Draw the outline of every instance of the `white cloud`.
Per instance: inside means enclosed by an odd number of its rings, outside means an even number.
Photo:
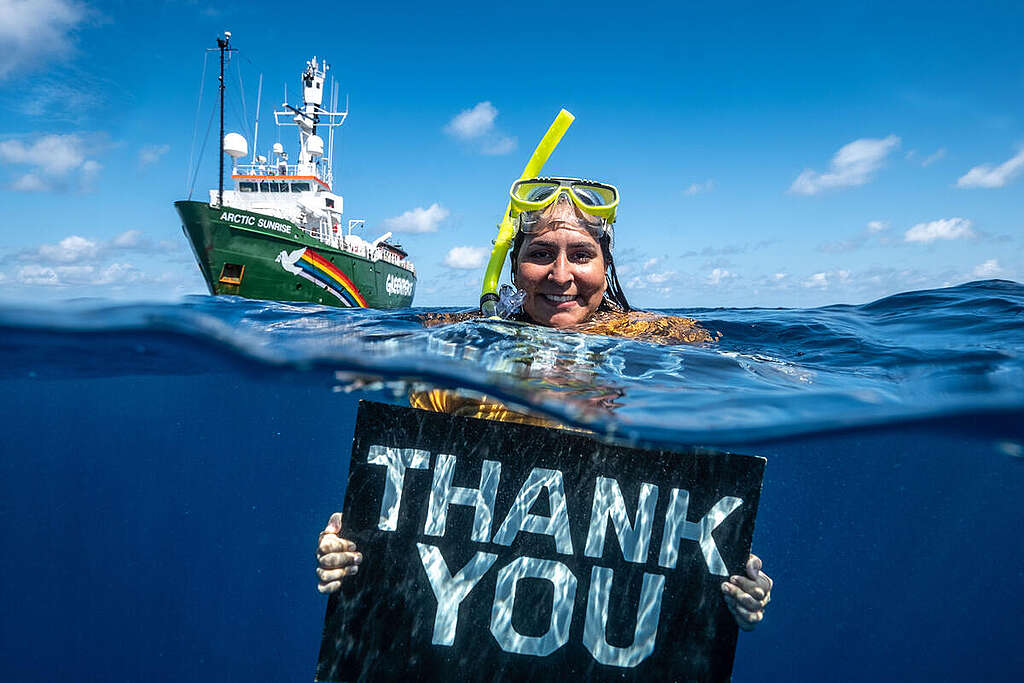
[[[93,286],[117,288],[129,284],[166,285],[170,283],[180,283],[182,276],[169,273],[156,273],[141,269],[121,259],[128,253],[134,253],[167,257],[175,252],[168,249],[167,243],[155,243],[138,230],[127,230],[108,240],[91,239],[77,235],[71,235],[54,244],[45,244],[6,255],[0,259],[0,263],[13,263],[17,265],[11,273],[13,282],[28,286],[69,287]]]
[[[962,238],[970,238],[975,236],[970,220],[958,217],[942,219],[925,223],[919,223],[907,230],[904,236],[904,241],[910,243],[929,243],[939,240],[952,240]]]
[[[485,247],[458,246],[451,249],[446,256],[444,262],[445,266],[456,269],[480,269],[485,265],[491,252]]]
[[[416,233],[424,233],[437,232],[440,223],[449,216],[450,211],[434,202],[430,207],[425,209],[420,207],[406,211],[399,216],[385,219],[382,224],[388,229],[395,232]]]
[[[112,263],[101,269],[96,269],[94,278],[85,284],[103,285],[110,284],[129,284],[147,281],[153,279],[145,273],[129,263]]]
[[[1006,272],[1000,265],[997,259],[990,259],[975,267],[972,272],[972,275],[977,278],[987,279],[1000,277]]]
[[[870,234],[876,234],[885,230],[888,228],[888,223],[884,221],[873,220],[868,222],[866,227]]]
[[[138,162],[140,166],[146,166],[154,164],[171,149],[169,144],[160,144],[158,145],[146,145],[140,148],[138,155]]]
[[[668,281],[675,275],[675,271],[664,271],[662,272],[650,273],[645,276],[646,281],[651,284],[662,284]]]
[[[20,267],[15,277],[21,284],[63,287],[68,286],[94,286],[134,284],[144,282],[160,282],[167,278],[159,276],[153,278],[129,263],[112,263],[106,266],[87,265],[45,266],[38,264],[31,264]]]
[[[940,160],[945,157],[947,152],[945,148],[940,148],[935,152],[922,160],[921,162],[921,166],[926,167]]]
[[[16,180],[10,185],[10,189],[19,192],[42,192],[49,189],[49,185],[35,173],[27,173]]]
[[[487,100],[476,104],[473,108],[461,111],[445,127],[445,132],[457,138],[464,140],[472,140],[483,136],[493,131],[495,120],[499,111]]]
[[[73,48],[72,32],[86,19],[88,12],[82,4],[69,0],[0,0],[0,80],[35,69],[49,66],[53,58],[67,55]]]
[[[711,272],[707,279],[708,284],[713,285],[718,285],[731,278],[735,277],[736,275],[727,270],[722,268],[714,268]]]
[[[140,230],[129,230],[115,236],[110,243],[112,246],[120,248],[136,248],[144,245],[148,245],[148,240],[145,238]]]
[[[60,175],[79,167],[84,163],[83,140],[76,134],[52,134],[43,136],[28,144],[21,140],[15,139],[0,141],[0,159],[13,164],[23,164],[35,166],[49,174]]]
[[[38,256],[43,259],[63,263],[73,263],[95,258],[99,252],[99,246],[93,241],[77,235],[72,235],[62,240],[56,245],[45,244],[40,246],[38,250]]]
[[[900,144],[900,138],[894,135],[890,135],[882,139],[862,138],[843,146],[832,158],[829,171],[822,173],[806,168],[792,184],[789,191],[796,194],[812,195],[827,189],[864,185],[870,181],[874,172],[878,170],[890,152]]]
[[[700,194],[709,192],[713,190],[715,186],[715,183],[713,179],[709,179],[702,183],[692,183],[683,193],[688,196],[694,196]]]
[[[1004,186],[1024,169],[1024,146],[1016,155],[998,166],[987,164],[980,165],[971,169],[957,180],[957,187],[964,188],[999,188]]]
[[[517,141],[516,137],[502,136],[494,140],[486,142],[482,148],[482,153],[486,155],[494,155],[494,156],[507,154],[515,150],[517,146]]]
[[[36,264],[32,264],[20,267],[16,274],[16,279],[23,284],[34,285],[60,285],[59,277],[53,268],[41,266]]]
[[[128,252],[142,253],[156,255],[167,255],[175,247],[166,243],[155,244],[139,230],[128,230],[117,235],[108,241],[91,239],[77,235],[72,235],[64,238],[55,244],[43,244],[37,247],[25,249],[4,256],[0,261],[49,266],[89,265],[96,266],[106,259],[116,258]]]
[[[79,187],[86,187],[102,168],[101,163],[87,157],[102,147],[104,143],[94,135],[86,137],[76,133],[43,135],[31,141],[15,138],[0,141],[0,160],[8,164],[28,166],[30,170],[12,183],[9,187],[16,191],[32,192],[55,187],[67,186],[66,177],[77,170],[81,175],[77,179]]]
[[[628,289],[648,289],[649,286],[654,286],[663,285],[676,277],[676,271],[660,271],[658,272],[649,272],[633,277],[628,284]],[[670,290],[670,288],[661,287],[657,290],[663,292]],[[645,270],[647,269],[645,264]]]
[[[444,131],[449,135],[461,141],[477,145],[481,153],[489,155],[503,155],[516,150],[518,140],[499,131],[495,123],[499,111],[488,101],[477,103],[473,108],[461,111],[444,127]]]
[[[819,272],[812,275],[801,283],[806,288],[827,288],[829,284],[827,273],[823,272]]]
[[[789,277],[788,273],[782,272],[778,272],[773,275],[773,279],[777,282],[781,282]]]

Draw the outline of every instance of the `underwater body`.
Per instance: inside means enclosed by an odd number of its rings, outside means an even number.
[[[363,310],[194,296],[178,304],[118,304],[82,300],[51,309],[0,307],[0,341],[6,361],[0,377],[4,433],[1,464],[0,677],[10,681],[93,680],[312,680],[326,600],[316,592],[314,548],[318,531],[343,501],[358,400],[406,404],[409,391],[429,386],[482,394],[621,442],[648,447],[708,446],[768,458],[752,548],[776,583],[764,623],[739,638],[733,677],[735,681],[1018,680],[1022,670],[1019,587],[1024,579],[1024,284],[990,279],[944,289],[903,293],[870,303],[809,309],[675,309],[664,313],[695,318],[718,341],[675,346],[481,319],[424,328],[422,317],[437,309]]]

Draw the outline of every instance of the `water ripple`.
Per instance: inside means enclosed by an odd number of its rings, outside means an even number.
[[[288,372],[312,382],[385,383],[399,396],[411,387],[440,386],[483,394],[537,410],[566,423],[649,442],[730,443],[852,426],[1024,408],[1024,285],[991,279],[945,289],[902,293],[860,306],[837,305],[814,309],[680,309],[665,312],[697,318],[706,329],[723,333],[718,343],[695,346],[659,346],[639,341],[558,331],[514,322],[475,320],[427,329],[419,321],[426,309],[377,311],[253,301],[229,297],[190,297],[180,304],[112,304],[93,300],[70,302],[58,308],[0,307],[0,346],[8,360],[2,376],[86,377],[133,373],[202,373],[237,364],[253,372]]]

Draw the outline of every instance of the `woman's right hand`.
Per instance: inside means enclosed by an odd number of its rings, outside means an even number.
[[[340,588],[342,578],[357,573],[362,560],[362,554],[358,552],[354,543],[338,536],[342,521],[342,513],[336,512],[330,518],[325,528],[320,534],[316,552],[317,558],[318,591],[325,594],[333,593]]]

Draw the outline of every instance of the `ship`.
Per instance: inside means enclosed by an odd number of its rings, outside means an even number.
[[[312,57],[301,74],[302,106],[286,104],[274,111],[274,123],[279,127],[297,127],[299,147],[297,156],[291,160],[281,143],[274,143],[268,156],[257,154],[258,112],[250,156],[247,138],[236,132],[224,134],[224,57],[236,49],[230,46],[230,32],[217,40],[220,54],[220,171],[218,187],[209,191],[209,201],[182,200],[174,203],[184,231],[210,293],[263,300],[307,302],[340,307],[392,309],[411,306],[416,288],[416,271],[405,250],[386,233],[371,242],[352,232],[364,227],[365,220],[350,220],[342,227],[343,197],[335,189],[332,170],[334,133],[346,120],[349,111],[337,111],[337,89],[333,89],[330,109],[323,107],[325,77],[330,66]],[[230,157],[233,188],[224,188],[224,156]],[[327,130],[327,147],[320,134]]]

